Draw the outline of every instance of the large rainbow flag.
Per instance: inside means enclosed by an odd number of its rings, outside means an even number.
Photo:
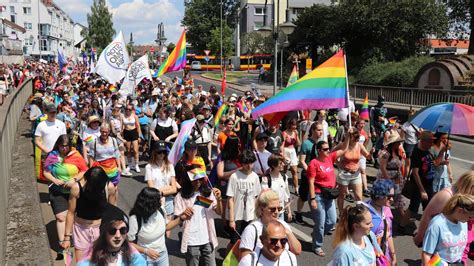
[[[361,109],[359,116],[360,119],[365,119],[363,120],[369,121],[369,106],[368,95],[367,92],[363,103]]]
[[[309,73],[288,87],[260,105],[252,111],[253,120],[266,114],[278,112],[297,110],[331,109],[334,108],[343,108],[348,106],[345,58],[342,49],[336,54]]]
[[[159,69],[153,74],[153,77],[158,77],[168,72],[177,71],[186,68],[186,33],[184,29],[180,38],[175,48],[171,53],[167,59],[161,64]]]

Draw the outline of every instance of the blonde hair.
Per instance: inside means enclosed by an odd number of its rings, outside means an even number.
[[[474,171],[467,171],[457,180],[453,186],[455,191],[455,193],[465,194],[469,194],[473,195],[474,193]]]
[[[269,202],[274,201],[279,201],[279,194],[274,191],[270,189],[264,189],[266,190],[262,190],[262,191],[258,197],[255,204],[255,215],[257,218],[261,218],[262,214],[262,210],[261,209],[268,206]]]
[[[446,204],[441,212],[445,215],[449,215],[453,213],[457,207],[463,208],[466,212],[470,213],[474,213],[474,200],[474,195],[468,194],[458,194],[460,193],[453,195]],[[473,209],[472,211],[471,211],[465,208],[469,208]]]

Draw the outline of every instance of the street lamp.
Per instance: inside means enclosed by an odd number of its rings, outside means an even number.
[[[291,35],[294,31],[296,27],[296,25],[289,21],[287,21],[284,23],[279,25],[279,27],[284,34],[287,35]]]
[[[262,36],[262,37],[266,38],[271,36],[273,32],[272,28],[268,26],[264,25],[266,26],[260,28],[257,30]]]
[[[132,59],[133,62],[133,45],[134,43],[133,38],[133,34],[131,31],[130,35],[130,39],[129,43],[130,47],[130,55]]]

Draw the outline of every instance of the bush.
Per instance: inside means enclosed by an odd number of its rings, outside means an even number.
[[[413,85],[415,77],[421,67],[435,60],[434,58],[427,56],[417,56],[415,57],[411,57],[399,62],[384,62],[386,63],[375,62],[364,66],[354,78],[355,83],[371,85],[396,86],[403,87],[408,87]]]

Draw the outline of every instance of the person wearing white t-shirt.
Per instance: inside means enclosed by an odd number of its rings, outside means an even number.
[[[289,242],[286,234],[286,230],[282,224],[277,221],[271,221],[263,227],[262,234],[260,237],[263,246],[255,249],[255,251],[243,256],[238,265],[241,266],[269,266],[278,265],[297,266],[297,260],[295,254],[285,248],[285,245]]]
[[[286,234],[288,239],[288,244],[284,247],[296,255],[301,254],[302,250],[301,244],[292,231],[289,225],[284,221],[278,218],[279,213],[282,211],[278,194],[274,191],[268,189],[261,192],[256,201],[256,208],[255,212],[257,217],[254,221],[247,226],[241,235],[241,240],[239,248],[242,257],[253,252],[256,248],[260,248],[263,246],[260,238],[264,225],[272,221],[277,221],[281,223],[286,230]]]
[[[271,155],[268,160],[268,165],[270,170],[268,174],[262,177],[261,178],[261,185],[263,190],[268,188],[278,193],[279,196],[280,206],[284,209],[287,204],[287,209],[288,221],[292,221],[292,214],[290,204],[288,204],[290,199],[290,194],[287,177],[283,177],[282,172],[284,175],[284,161],[283,157],[276,155]],[[279,219],[284,219],[284,211],[281,211],[279,215]]]
[[[266,175],[265,174],[269,168],[268,163],[267,164],[268,158],[273,154],[267,150],[266,149],[267,144],[269,136],[264,133],[259,133],[256,138],[256,148],[255,155],[257,159],[256,163],[254,163],[253,168],[252,170],[260,176]]]
[[[88,118],[87,128],[84,131],[81,137],[81,138],[83,142],[83,154],[84,158],[86,158],[90,148],[90,144],[91,146],[97,138],[100,138],[100,128],[101,122],[99,117],[93,115]]]
[[[229,218],[229,226],[232,230],[231,235],[231,243],[234,244],[239,239],[239,235],[243,232],[244,228],[255,218],[255,200],[261,191],[259,176],[251,170],[256,160],[255,154],[249,150],[244,150],[239,156],[239,161],[241,165],[241,169],[237,171],[230,176],[226,195],[228,196]]]
[[[39,147],[42,151],[45,156],[52,150],[56,141],[60,135],[67,134],[66,129],[64,122],[56,119],[57,110],[53,103],[46,106],[46,112],[48,116],[47,120],[40,122],[36,128],[35,133],[35,145]]]

